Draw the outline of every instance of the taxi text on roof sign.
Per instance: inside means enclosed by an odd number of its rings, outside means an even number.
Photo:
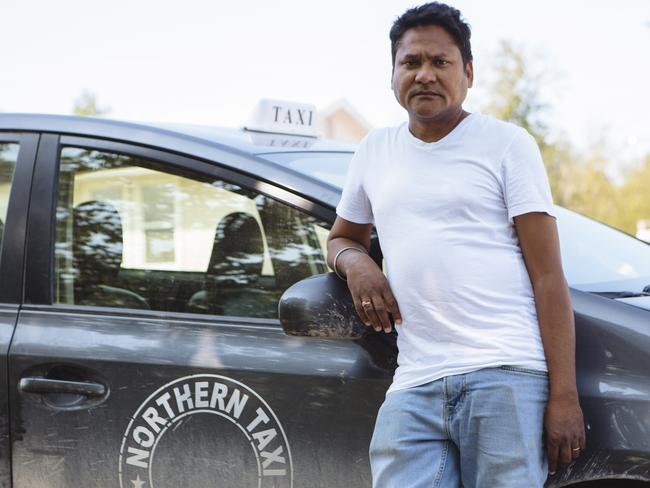
[[[316,108],[314,105],[271,99],[262,99],[258,103],[254,110],[250,121],[244,128],[248,130],[264,132],[317,137],[317,131]]]

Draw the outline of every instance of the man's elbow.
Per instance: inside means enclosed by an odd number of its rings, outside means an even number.
[[[541,294],[568,293],[568,284],[562,270],[551,270],[537,275],[531,278],[531,285],[536,295]]]

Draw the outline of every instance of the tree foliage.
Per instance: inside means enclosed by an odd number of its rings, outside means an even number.
[[[622,206],[620,215],[618,219],[621,223],[620,227],[624,230],[631,233],[636,231],[637,222],[640,220],[650,220],[650,193],[648,189],[650,188],[650,153],[645,158],[644,163],[628,174],[623,184],[619,189],[620,194],[619,198],[625,202]]]
[[[543,157],[555,203],[606,223],[631,234],[635,234],[637,221],[650,218],[650,195],[647,190],[650,183],[650,154],[642,166],[628,174],[622,185],[616,186],[605,173],[609,162],[600,148],[594,148],[586,154],[580,154],[565,140],[551,138],[545,120],[550,107],[541,97],[541,88],[544,81],[544,71],[535,71],[531,61],[522,49],[504,40],[500,45],[492,69],[493,80],[489,90],[490,102],[483,108],[486,112],[525,128],[535,137]]]
[[[544,112],[548,109],[548,104],[542,101],[540,94],[540,86],[542,79],[541,73],[536,73],[531,70],[522,49],[517,47],[509,41],[501,41],[497,55],[495,59],[494,70],[495,77],[491,87],[491,99],[485,110],[500,119],[510,121],[526,129],[540,144],[545,142],[547,135],[547,128],[543,121]]]
[[[73,114],[84,116],[96,116],[108,114],[111,110],[106,107],[100,107],[97,102],[97,98],[94,93],[84,90],[80,96],[75,100],[73,108]]]

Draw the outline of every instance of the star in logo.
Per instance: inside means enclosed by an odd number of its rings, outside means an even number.
[[[137,475],[136,480],[131,480],[131,483],[133,483],[133,488],[141,488],[144,486],[145,482],[140,479],[139,475]]]

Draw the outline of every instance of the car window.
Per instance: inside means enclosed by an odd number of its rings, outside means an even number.
[[[19,148],[19,144],[12,142],[1,142],[0,145],[0,245],[1,245],[7,213],[11,186],[13,176],[17,160]]]
[[[58,190],[55,259],[55,302],[61,304],[149,309],[153,310],[253,317],[277,318],[277,303],[282,293],[293,283],[311,275],[326,272],[325,241],[329,228],[327,224],[281,202],[233,183],[175,169],[161,163],[109,152],[66,147],[61,152]]]

